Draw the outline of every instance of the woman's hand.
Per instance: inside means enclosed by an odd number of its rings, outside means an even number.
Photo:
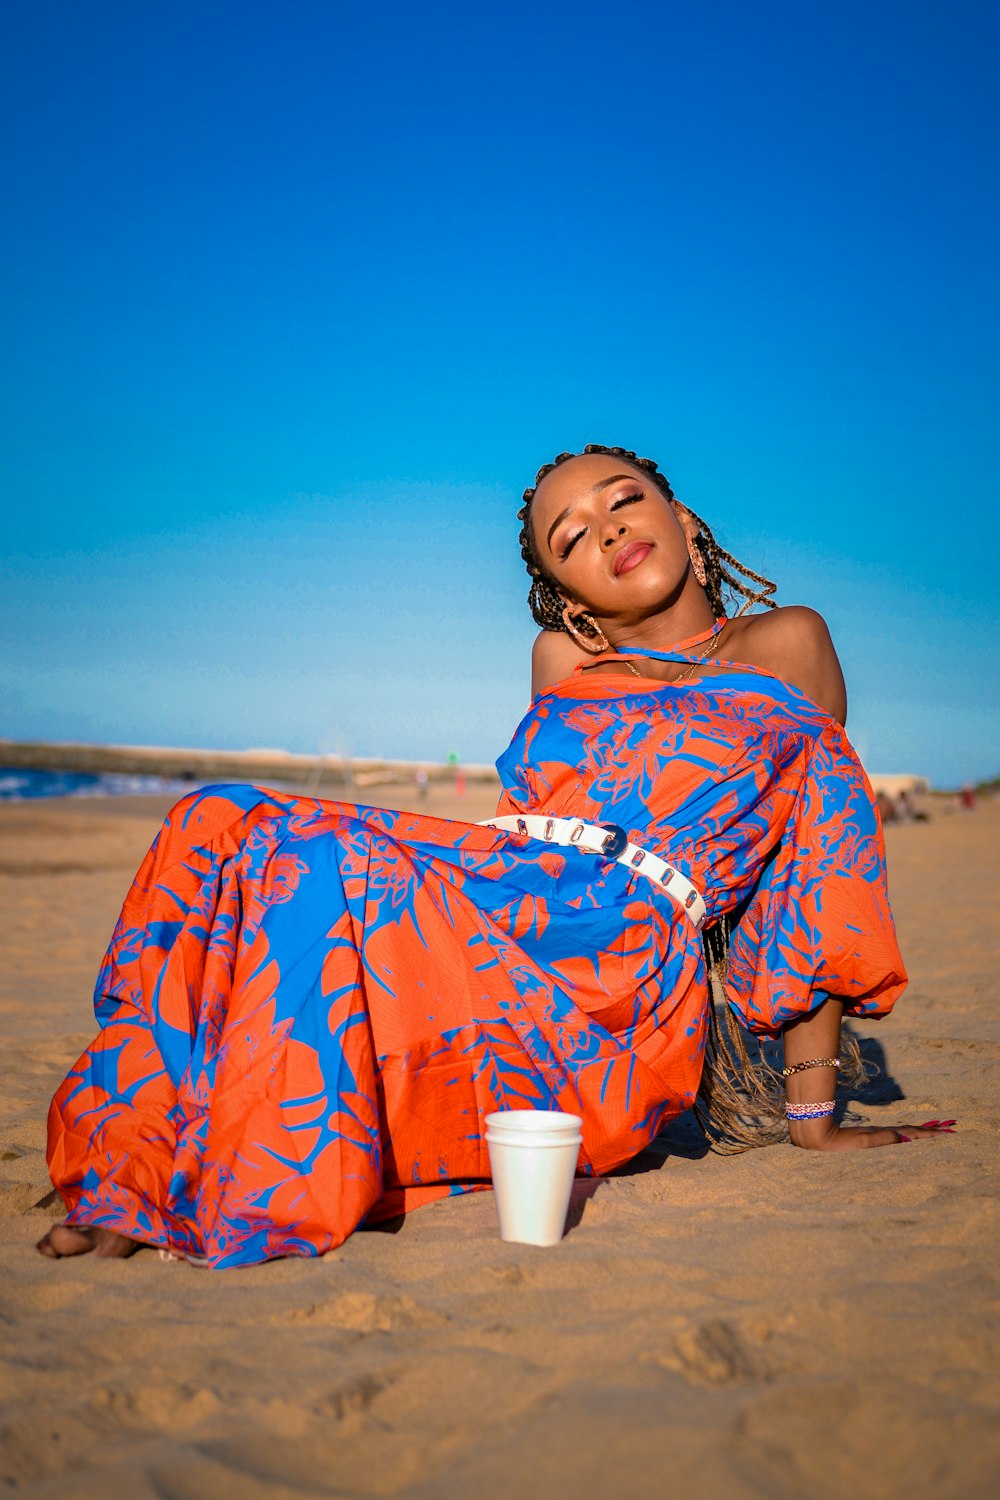
[[[880,1127],[876,1126],[848,1127],[837,1126],[830,1118],[789,1122],[789,1133],[793,1146],[811,1150],[828,1151],[845,1151],[931,1139],[941,1134],[954,1132],[955,1120],[929,1121],[919,1125],[901,1125],[897,1127]]]

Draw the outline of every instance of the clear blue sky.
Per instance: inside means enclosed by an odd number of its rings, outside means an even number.
[[[648,452],[740,557],[779,579],[782,602],[810,602],[830,619],[852,690],[850,730],[870,769],[916,769],[947,785],[1000,771],[997,629],[997,5],[971,2],[543,4],[121,3],[8,5],[0,36],[0,108],[4,137],[2,468],[4,496],[2,733],[12,737],[347,750],[360,754],[494,759],[525,707],[531,635],[513,512],[536,467],[561,449],[601,440]]]

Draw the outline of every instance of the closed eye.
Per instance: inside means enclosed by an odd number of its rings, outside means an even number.
[[[613,513],[623,507],[640,501],[643,497],[643,492],[636,492],[618,497],[609,508]],[[585,533],[585,529],[581,529],[570,536],[560,554],[560,559],[565,561],[576,544]]]

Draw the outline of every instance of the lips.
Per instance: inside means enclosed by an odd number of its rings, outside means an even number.
[[[635,541],[627,544],[620,549],[614,558],[613,571],[617,577],[639,565],[649,554],[653,548],[653,543],[642,541]]]

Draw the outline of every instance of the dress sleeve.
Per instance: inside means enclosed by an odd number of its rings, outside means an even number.
[[[510,744],[495,763],[501,782],[501,795],[497,811],[498,817],[526,811],[543,803],[545,799],[533,761],[537,754],[536,739],[549,718],[547,705],[540,699],[536,699],[515,732]]]
[[[501,794],[497,810],[497,816],[504,816],[524,811],[530,803],[531,794],[528,779],[528,772],[524,758],[524,725],[521,724],[511,743],[496,761],[496,766],[501,782]]]
[[[829,995],[844,999],[847,1014],[869,1017],[886,1015],[906,986],[906,973],[899,953],[887,893],[884,843],[879,818],[867,779],[840,726],[831,722],[817,739],[792,815],[774,856],[766,867],[731,938],[726,991],[730,1006],[752,1032],[774,1036],[789,1022],[819,1007]]]

